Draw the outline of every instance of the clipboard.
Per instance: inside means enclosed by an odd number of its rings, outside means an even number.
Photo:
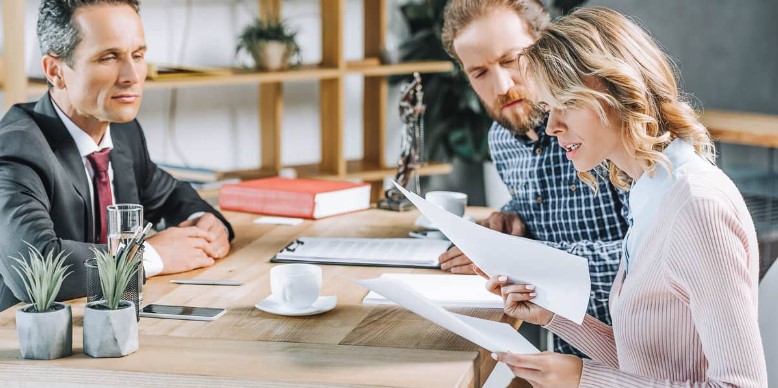
[[[287,245],[269,261],[273,263],[301,263],[335,265],[388,267],[427,268],[439,268],[438,257],[450,248],[450,242],[441,240],[428,240],[408,238],[335,238],[313,237],[300,237]]]

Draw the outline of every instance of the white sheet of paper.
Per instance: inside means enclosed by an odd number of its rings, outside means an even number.
[[[485,288],[486,280],[477,275],[426,274],[414,274],[384,273],[380,277],[394,279],[404,284],[439,306],[458,307],[503,308],[503,301],[501,297],[488,292]],[[371,290],[363,300],[363,304],[393,304],[394,302]]]
[[[390,278],[380,277],[375,279],[355,280],[355,282],[389,299],[415,313],[492,352],[512,352],[518,354],[532,354],[540,352],[513,328],[507,324],[467,316],[450,312],[436,305],[402,283]]]
[[[506,364],[502,363],[497,363],[485,382],[482,388],[504,388],[509,386],[512,382],[515,376],[513,372]]]
[[[465,220],[424,199],[393,182],[398,189],[431,221],[464,253],[480,268],[488,275],[507,275],[511,282],[532,284],[536,286],[537,297],[532,302],[581,325],[587,308],[591,286],[587,260],[529,239],[504,234]]]
[[[254,223],[259,224],[287,225],[293,226],[301,224],[304,220],[301,218],[279,217],[273,216],[264,216],[258,218],[254,220]]]

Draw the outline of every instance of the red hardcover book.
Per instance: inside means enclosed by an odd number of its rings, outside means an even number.
[[[245,181],[237,184],[226,184],[221,188],[219,196],[220,209],[283,216],[317,219],[334,215],[361,210],[369,208],[370,194],[370,185],[366,183],[354,183],[350,182],[313,179],[293,179],[278,177]]]

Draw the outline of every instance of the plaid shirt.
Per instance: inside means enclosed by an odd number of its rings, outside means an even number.
[[[600,179],[598,195],[579,179],[572,163],[565,156],[566,151],[558,144],[557,138],[546,134],[544,123],[535,129],[539,138],[536,142],[514,133],[494,122],[489,132],[489,145],[492,158],[503,181],[507,186],[512,198],[500,211],[517,213],[524,222],[528,236],[548,245],[588,259],[591,282],[589,313],[603,322],[611,324],[608,305],[609,293],[617,271],[622,252],[622,240],[629,226],[628,193],[613,187],[607,179]],[[556,351],[576,354],[571,346],[557,339]],[[608,177],[604,170],[597,175]]]

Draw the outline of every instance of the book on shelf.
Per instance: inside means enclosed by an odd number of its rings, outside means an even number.
[[[329,237],[299,237],[279,252],[270,262],[291,263],[304,263],[371,266],[405,267],[418,268],[439,268],[438,257],[450,248],[450,242],[441,240],[418,239],[410,238],[351,238]]]
[[[162,164],[158,163],[157,165],[175,178],[181,181],[205,183],[217,182],[226,179],[226,178],[222,172],[216,170],[205,168],[191,167],[176,165]]]
[[[195,76],[205,76],[228,75],[232,74],[232,70],[228,68],[208,67],[198,66],[178,65],[151,63],[147,63],[147,79],[154,80],[173,80],[182,79]]]
[[[220,189],[223,185],[228,184],[233,184],[242,182],[239,178],[227,178],[225,179],[219,180],[211,182],[193,181],[185,181],[188,183],[196,190],[200,191]]]
[[[225,184],[221,189],[219,199],[219,206],[224,210],[229,210],[289,217],[316,219],[365,209],[369,208],[371,189],[369,183],[355,183],[347,181],[273,177],[268,178],[244,181],[236,184]]]

